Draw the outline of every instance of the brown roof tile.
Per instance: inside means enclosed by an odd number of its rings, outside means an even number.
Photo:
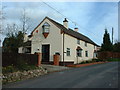
[[[56,26],[62,30],[63,30],[64,33],[72,36],[76,38],[84,41],[95,45],[98,46],[100,45],[98,45],[91,40],[91,39],[84,35],[69,28],[70,29],[65,28],[64,26],[57,22],[53,20],[48,17],[46,17],[46,18],[56,25]]]

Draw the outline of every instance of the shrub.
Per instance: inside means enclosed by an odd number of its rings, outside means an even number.
[[[89,63],[89,61],[86,61],[86,63]]]
[[[98,60],[101,62],[104,60],[100,59]]]
[[[38,68],[34,65],[25,65],[24,67],[19,70],[25,71],[24,70],[28,71],[29,70],[37,69]]]
[[[87,61],[83,61],[79,64],[85,64],[86,62]]]
[[[120,59],[118,58],[109,58],[111,59],[107,59],[107,61],[120,61]]]
[[[86,62],[86,63],[90,63],[93,62],[89,60],[87,61]]]
[[[16,63],[17,65],[14,66],[20,70],[24,70],[28,68],[27,66],[28,66],[26,62],[23,60],[18,59]]]
[[[99,62],[104,60],[98,59],[92,59],[92,62]]]
[[[29,60],[25,60],[27,59],[23,60],[22,56],[21,58],[17,58],[15,67],[19,69],[21,71],[25,71],[23,70],[27,71],[31,69],[35,69],[35,65],[31,65],[29,64]]]
[[[96,62],[96,59],[92,59],[92,62]]]
[[[11,73],[17,71],[17,69],[13,66],[8,66],[6,67],[2,67],[2,73]]]
[[[96,62],[99,62],[99,59],[96,59]]]
[[[3,74],[16,72],[17,71],[26,71],[31,70],[39,68],[38,67],[34,65],[24,65],[21,67],[20,68],[20,64],[19,67],[11,66],[2,67],[2,72]]]

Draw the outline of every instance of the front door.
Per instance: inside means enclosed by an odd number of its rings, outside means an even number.
[[[49,55],[50,49],[50,45],[42,45],[42,62],[49,62]]]

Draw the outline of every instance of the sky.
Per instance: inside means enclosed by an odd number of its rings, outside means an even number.
[[[26,10],[27,14],[27,15],[31,20],[31,29],[26,33],[30,34],[35,27],[47,16],[60,23],[63,24],[64,17],[68,19],[68,22],[69,28],[73,29],[76,27],[78,27],[79,31],[78,32],[88,37],[100,46],[103,40],[103,37],[105,30],[106,27],[107,29],[110,34],[110,38],[111,38],[112,26],[114,29],[114,43],[117,39],[118,41],[118,3],[116,2],[54,2],[56,1],[52,2],[14,2],[4,2],[3,1],[2,6],[5,6],[4,10],[3,10],[5,18],[7,18],[3,21],[4,25],[4,26],[8,24],[19,23],[20,23],[20,17],[23,10],[24,9]],[[3,41],[5,36],[3,33],[2,37],[2,41]]]

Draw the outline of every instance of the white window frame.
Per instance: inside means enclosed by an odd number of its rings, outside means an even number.
[[[43,26],[43,33],[49,33],[50,31],[50,26],[46,21]]]
[[[82,51],[83,50],[80,49],[76,50],[77,57],[82,57]]]
[[[85,51],[85,57],[88,57],[88,51]]]
[[[66,53],[67,56],[70,56],[71,52],[70,54],[70,48],[67,48]]]

